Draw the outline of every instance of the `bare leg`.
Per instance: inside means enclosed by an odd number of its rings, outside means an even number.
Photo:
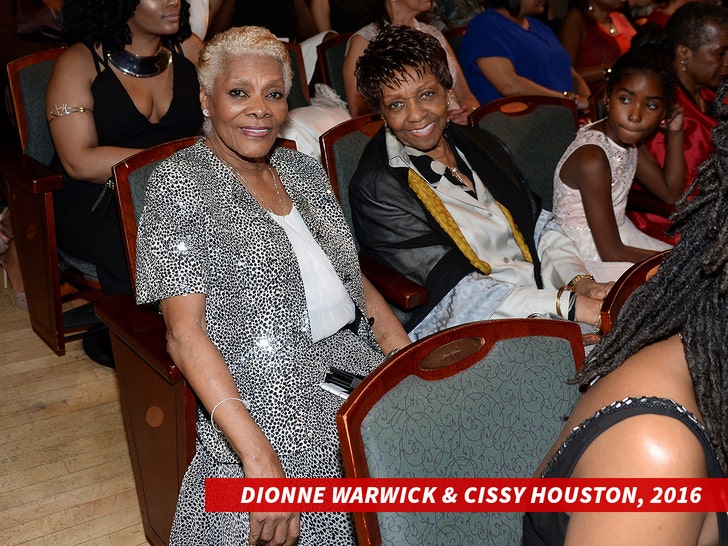
[[[0,263],[7,273],[9,281],[12,287],[16,305],[27,310],[27,304],[25,301],[24,287],[17,253],[17,249],[12,236],[12,228],[10,224],[10,218],[9,211],[6,210],[0,221],[0,236],[8,245],[7,251],[0,255]]]

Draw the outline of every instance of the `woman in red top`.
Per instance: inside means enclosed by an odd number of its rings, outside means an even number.
[[[637,32],[624,15],[618,11],[626,4],[626,0],[580,0],[580,7],[569,11],[565,16],[559,37],[560,41],[571,57],[573,66],[593,90],[604,81],[604,70],[608,68],[624,53],[629,49],[631,37]]]
[[[684,111],[684,146],[686,161],[686,188],[691,184],[697,173],[697,168],[712,153],[711,132],[717,123],[712,113],[714,91],[723,79],[728,78],[728,8],[705,2],[693,2],[680,7],[671,17],[666,28],[665,38],[669,46],[674,48],[674,66],[678,80],[677,101]],[[648,212],[629,212],[628,216],[638,228],[652,236],[673,244],[678,240],[674,235],[667,236],[664,231],[673,223],[660,214]],[[648,149],[661,165],[665,162],[665,135],[659,131],[648,138],[645,143]],[[636,183],[632,191],[647,191]]]

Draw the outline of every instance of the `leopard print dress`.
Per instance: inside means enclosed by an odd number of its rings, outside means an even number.
[[[334,415],[343,401],[318,387],[331,365],[365,375],[383,360],[367,321],[362,320],[357,333],[345,329],[319,342],[312,342],[304,288],[295,254],[283,230],[237,181],[231,169],[212,153],[202,140],[161,163],[150,179],[145,196],[145,207],[139,225],[137,263],[137,302],[154,302],[180,294],[204,293],[207,334],[221,352],[243,398],[250,404],[250,412],[275,449],[288,478],[342,477],[343,471]],[[174,545],[247,545],[249,513],[206,513],[204,509],[204,479],[208,477],[244,478],[244,468],[223,435],[212,429],[208,412],[198,405],[197,426],[197,452],[183,480],[170,541]],[[275,148],[270,159],[291,198],[315,238],[329,258],[357,307],[366,315],[361,277],[354,242],[322,167],[312,158],[287,148]],[[349,513],[302,513],[299,545],[346,545],[355,543],[353,521]]]

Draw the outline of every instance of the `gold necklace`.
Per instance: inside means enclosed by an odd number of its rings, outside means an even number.
[[[450,171],[453,176],[462,184],[465,185],[464,177],[457,167],[447,167]]]
[[[590,1],[587,7],[587,11],[591,17],[595,19],[599,24],[606,28],[609,34],[613,36],[618,34],[618,31],[612,20],[611,16],[608,15],[606,23],[602,23],[598,18],[595,12],[595,7]]]
[[[282,199],[276,175],[271,166],[267,164],[268,170],[272,177],[276,194],[278,209],[279,212],[275,212],[267,203],[267,202],[260,197],[243,175],[233,168],[233,171],[236,176],[241,182],[245,188],[258,203],[267,211],[279,215],[283,212],[283,208]]]
[[[449,170],[453,176],[455,178],[463,185],[467,185],[463,173],[458,169],[455,157],[455,152],[451,150],[453,158],[451,162],[449,161],[448,156],[447,150],[446,150],[443,157],[444,161],[441,162],[445,168]],[[454,166],[449,166],[445,161],[446,161]]]

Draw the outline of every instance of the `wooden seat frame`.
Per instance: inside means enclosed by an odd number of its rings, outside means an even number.
[[[21,271],[27,299],[32,330],[57,354],[64,355],[66,341],[78,338],[93,324],[99,321],[86,306],[73,310],[63,311],[64,304],[73,300],[92,301],[103,295],[99,283],[71,270],[61,277],[56,238],[55,215],[53,205],[53,192],[63,188],[63,180],[60,174],[25,153],[28,143],[28,122],[23,103],[21,75],[23,70],[38,63],[55,60],[62,54],[63,47],[34,53],[6,64],[21,146],[23,153],[7,150],[0,152],[0,173],[8,201]]]

